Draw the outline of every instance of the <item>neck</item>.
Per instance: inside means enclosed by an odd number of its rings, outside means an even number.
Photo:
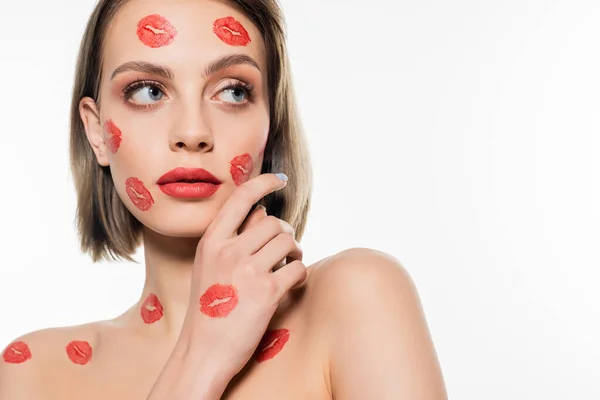
[[[141,325],[151,326],[157,333],[166,335],[175,342],[179,336],[189,304],[192,267],[199,238],[174,238],[161,235],[144,227],[143,237],[146,271],[145,283],[138,307],[138,311],[150,295],[155,295],[164,309],[161,318],[149,324],[144,322],[139,312],[137,314]],[[151,320],[155,319],[157,314],[150,312]],[[155,308],[151,305],[144,308],[151,310]]]

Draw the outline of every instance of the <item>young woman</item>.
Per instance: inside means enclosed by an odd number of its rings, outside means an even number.
[[[146,282],[139,302],[113,320],[31,332],[6,346],[0,368],[0,399],[16,399],[296,399],[445,399],[446,395],[441,372],[415,288],[399,261],[383,253],[367,249],[349,249],[306,267],[302,262],[301,240],[311,193],[311,171],[293,96],[281,14],[275,0],[100,0],[90,19],[82,43],[73,92],[71,139],[72,166],[78,197],[78,224],[83,248],[96,260],[103,258],[130,258],[140,243],[145,249]]]

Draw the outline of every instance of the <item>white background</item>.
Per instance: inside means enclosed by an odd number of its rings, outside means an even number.
[[[407,268],[419,289],[451,399],[600,399],[600,245],[600,1],[566,0],[518,0],[496,1],[457,0],[385,1],[288,0],[283,2],[289,28],[289,46],[302,115],[309,137],[315,169],[314,202],[303,245],[308,263],[349,247],[371,247],[391,253]],[[74,227],[75,198],[68,167],[68,108],[77,47],[87,18],[93,7],[93,0],[34,0],[26,2],[2,0],[0,46],[1,112],[0,140],[2,181],[0,196],[0,348],[26,331],[114,317],[138,299],[143,281],[143,266],[133,264],[93,264],[79,252]]]

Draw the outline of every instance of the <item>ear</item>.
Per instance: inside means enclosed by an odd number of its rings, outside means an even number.
[[[98,108],[94,100],[88,96],[81,99],[79,106],[80,117],[83,123],[87,138],[94,152],[98,162],[102,166],[109,166],[109,159],[108,150],[103,132],[103,127]]]

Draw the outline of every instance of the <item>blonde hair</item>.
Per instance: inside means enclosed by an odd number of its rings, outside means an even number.
[[[79,111],[79,101],[86,96],[98,101],[104,40],[109,25],[118,11],[129,0],[100,0],[91,14],[81,42],[75,74],[71,108],[70,133],[70,146],[71,168],[77,195],[77,209],[76,222],[82,251],[89,253],[93,260],[122,258],[133,261],[131,257],[141,242],[142,225],[127,209],[116,192],[109,167],[100,167],[87,139]],[[296,240],[300,241],[304,232],[312,191],[312,173],[307,143],[300,123],[293,89],[286,44],[284,20],[281,9],[276,0],[227,0],[226,3],[237,9],[253,22],[260,32],[266,47],[270,117],[270,130],[264,154],[262,173],[282,172],[290,177],[286,188],[268,195],[258,203],[266,207],[269,213],[288,222],[294,227]]]

